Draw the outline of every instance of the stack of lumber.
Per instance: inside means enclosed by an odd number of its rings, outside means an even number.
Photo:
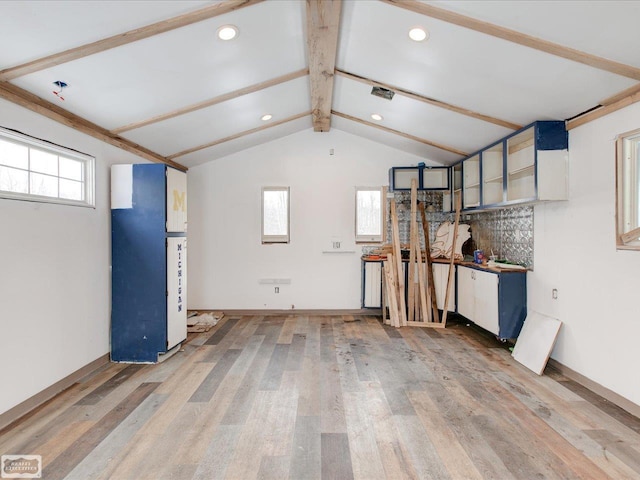
[[[398,217],[394,198],[390,203],[390,215],[392,235],[392,244],[379,249],[381,255],[386,255],[386,259],[383,263],[385,287],[383,293],[383,319],[387,324],[397,327],[412,326],[442,328],[446,327],[447,308],[444,309],[442,321],[437,307],[429,240],[429,227],[423,203],[418,204],[416,179],[411,182],[411,204],[410,219],[408,275],[408,281],[406,286],[402,257],[402,251],[399,236]],[[453,279],[453,265],[451,265],[447,284],[445,305],[448,305]],[[424,252],[421,248],[420,235],[417,218],[418,209],[420,210],[425,247]],[[454,245],[458,227],[460,206],[458,201],[456,208],[456,216],[454,230]],[[387,318],[387,307],[389,312]]]

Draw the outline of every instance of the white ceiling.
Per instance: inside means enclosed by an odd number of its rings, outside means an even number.
[[[20,76],[6,81],[147,149],[189,167],[311,127],[312,106],[308,74],[155,123],[123,131],[119,129],[308,68],[306,2],[296,0],[268,0],[183,27]],[[607,98],[636,85],[639,81],[376,0],[343,0],[335,66],[341,71],[497,119],[493,123],[396,93],[391,102],[371,95],[371,84],[338,74],[334,76],[332,127],[444,164],[450,164],[514,131],[504,123],[524,125],[540,119],[567,119],[594,107]],[[179,1],[0,1],[0,71],[206,7],[231,2]],[[546,2],[502,0],[421,2],[577,50],[640,68],[640,28],[640,2],[580,0]],[[224,42],[215,37],[218,26],[235,24],[241,33],[235,40]],[[407,38],[409,28],[420,25],[431,35],[426,42],[416,43]],[[69,83],[62,102],[52,93],[56,79]],[[265,112],[274,115],[269,123],[259,120]],[[385,117],[380,123],[370,119],[373,112]],[[356,120],[378,124],[384,131]]]

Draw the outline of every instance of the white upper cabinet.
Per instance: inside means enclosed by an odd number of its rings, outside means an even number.
[[[451,189],[447,193],[443,201],[443,208],[454,210],[454,204],[451,200],[456,192],[456,172],[462,169],[462,209],[493,208],[517,204],[568,199],[568,136],[564,121],[538,121],[516,132],[511,135],[452,166],[453,178]]]
[[[568,196],[568,161],[567,136],[562,122],[539,122],[507,139],[507,201],[520,201],[535,200],[539,201],[556,200],[566,200]]]
[[[480,155],[477,154],[464,160],[462,164],[463,180],[463,198],[462,203],[464,209],[476,208],[480,206]]]
[[[166,232],[187,232],[187,178],[186,173],[172,168],[166,168],[167,179],[166,184],[167,188],[166,203],[166,219],[167,217],[166,228]]]
[[[504,167],[503,146],[503,142],[501,142],[485,150],[481,153],[482,171],[482,206],[489,205],[499,204],[504,201],[503,174]]]

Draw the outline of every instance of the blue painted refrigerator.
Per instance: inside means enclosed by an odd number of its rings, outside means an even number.
[[[111,360],[115,362],[146,363],[156,363],[177,349],[187,334],[186,298],[187,290],[187,241],[186,237],[187,219],[186,173],[161,164],[112,165],[111,175],[112,279],[111,346]]]

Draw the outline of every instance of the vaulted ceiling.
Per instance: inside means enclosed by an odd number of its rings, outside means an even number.
[[[640,2],[580,0],[546,2],[532,1],[292,0],[154,1],[0,1],[0,96],[151,160],[188,168],[307,128],[322,134],[333,127],[447,165],[537,119],[567,120],[570,128],[640,99],[640,28]],[[234,40],[221,41],[215,33],[223,25],[235,25],[240,33]],[[416,25],[426,29],[429,38],[419,43],[409,39],[407,31]],[[391,101],[371,94],[374,85],[396,92]],[[62,89],[53,82],[64,82],[68,86]],[[265,114],[273,115],[267,122],[260,119]],[[383,116],[381,120],[372,120],[373,113]]]

